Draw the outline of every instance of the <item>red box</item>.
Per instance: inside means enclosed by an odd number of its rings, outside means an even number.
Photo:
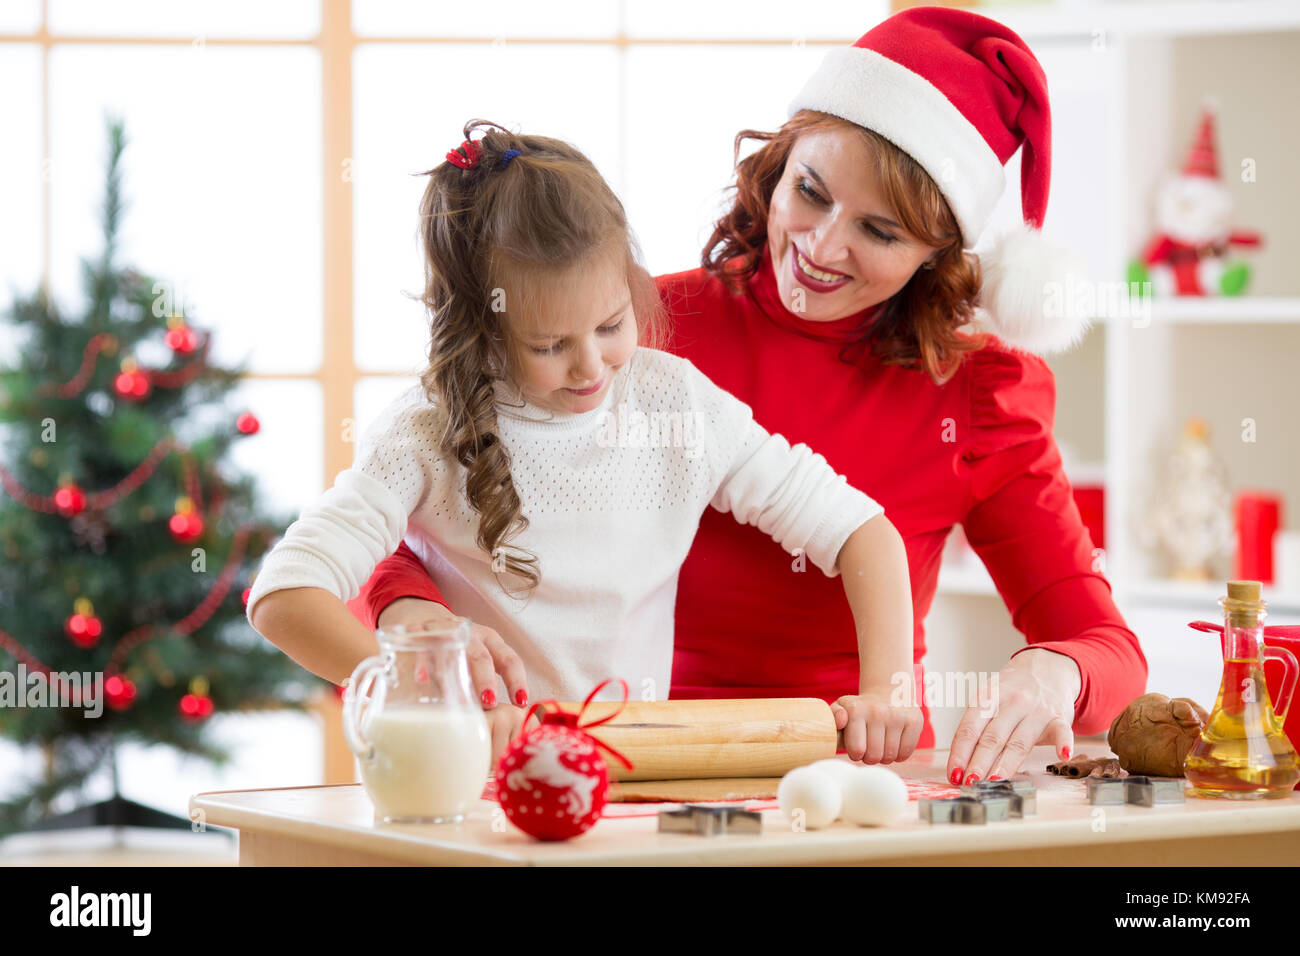
[[[1082,484],[1073,486],[1073,494],[1083,522],[1090,534],[1094,547],[1105,549],[1105,533],[1104,486]]]
[[[1236,578],[1240,580],[1256,580],[1270,585],[1274,580],[1273,557],[1273,538],[1281,523],[1281,498],[1273,493],[1261,491],[1241,491],[1236,497],[1234,510],[1237,535]]]

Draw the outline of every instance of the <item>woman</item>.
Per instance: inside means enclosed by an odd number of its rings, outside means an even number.
[[[1022,212],[1028,226],[1042,225],[1050,174],[1050,117],[1043,71],[1020,37],[993,21],[957,9],[919,8],[894,15],[847,49],[832,51],[790,107],[791,119],[776,134],[740,133],[765,144],[737,166],[736,200],[705,246],[702,268],[656,279],[673,324],[670,348],[750,406],[763,427],[814,448],[853,484],[879,500],[906,541],[913,592],[916,678],[923,687],[924,621],[935,592],[943,542],[958,522],[985,563],[1027,643],[998,674],[996,711],[969,706],[952,741],[947,770],[953,783],[1015,774],[1033,745],[1050,742],[1065,760],[1077,731],[1097,734],[1146,686],[1146,660],[1093,565],[1093,545],[1078,515],[1052,434],[1055,394],[1052,372],[1031,351],[1072,344],[1083,328],[1046,315],[1051,275],[1025,263],[1054,264],[1034,231],[1015,236],[982,262],[970,253],[1003,189],[1005,161],[1022,148]],[[818,696],[830,701],[857,692],[858,660],[851,610],[834,581],[809,573],[756,531],[711,510],[705,515],[679,581],[672,697]],[[404,546],[379,569],[352,608],[365,623],[383,626],[448,614],[422,564]],[[495,634],[481,632],[473,676],[487,707],[495,706],[496,667],[516,704],[527,698],[521,666]],[[861,758],[888,763],[897,756],[872,739]],[[935,746],[927,707],[920,747]]]

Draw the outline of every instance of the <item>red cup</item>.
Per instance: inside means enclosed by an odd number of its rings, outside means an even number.
[[[1284,667],[1281,661],[1267,658],[1264,662],[1265,681],[1271,701],[1275,699],[1284,677]],[[1263,640],[1266,645],[1288,649],[1300,659],[1300,627],[1292,629],[1294,633],[1283,634],[1266,633]],[[1284,731],[1294,747],[1300,752],[1300,731],[1300,707],[1293,701],[1291,707],[1284,720]],[[1300,782],[1295,788],[1300,791]]]

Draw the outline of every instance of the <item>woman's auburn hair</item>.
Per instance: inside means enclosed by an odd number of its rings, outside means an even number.
[[[853,130],[862,136],[874,160],[874,172],[893,213],[908,232],[937,250],[932,268],[918,268],[901,290],[889,299],[859,340],[846,344],[844,359],[867,348],[884,363],[922,369],[939,385],[956,373],[966,352],[982,348],[987,337],[957,331],[972,319],[980,287],[979,259],[963,249],[960,230],[951,209],[931,177],[911,156],[877,133],[842,118],[812,110],[800,110],[775,133],[747,129],[739,132],[734,142],[736,160],[746,139],[764,143],[736,166],[735,199],[729,211],[718,219],[701,255],[701,266],[737,294],[759,268],[766,242],[769,206],[796,140],[805,133],[836,129]]]
[[[472,120],[462,129],[465,141],[482,129],[479,161],[468,170],[447,161],[419,175],[429,177],[420,205],[419,232],[424,260],[425,289],[420,296],[432,324],[428,364],[420,379],[425,394],[438,411],[440,451],[465,467],[465,498],[479,516],[477,543],[491,558],[491,569],[505,592],[520,598],[541,583],[538,557],[508,543],[529,526],[510,472],[511,460],[498,432],[496,381],[517,384],[522,345],[506,317],[526,322],[558,282],[580,282],[592,266],[609,262],[624,266],[642,347],[660,347],[666,312],[627,221],[624,207],[591,161],[573,145],[548,137],[515,134],[487,120]],[[523,588],[508,580],[507,574],[523,580]],[[504,164],[506,150],[519,151]]]

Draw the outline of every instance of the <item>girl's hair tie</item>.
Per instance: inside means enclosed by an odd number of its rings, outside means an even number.
[[[482,155],[482,149],[478,141],[466,140],[457,147],[447,152],[445,159],[461,169],[472,169],[476,167]]]
[[[513,149],[508,149],[504,151],[501,163],[501,168],[506,168],[515,157],[521,155],[521,151]]]

